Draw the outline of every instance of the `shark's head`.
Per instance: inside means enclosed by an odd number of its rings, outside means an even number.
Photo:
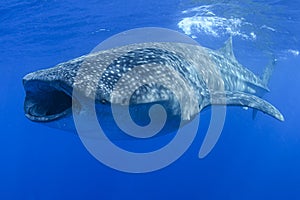
[[[64,118],[71,116],[72,112],[72,95],[74,78],[83,59],[83,56],[78,58],[64,63],[59,64],[54,67],[46,69],[39,70],[28,74],[23,77],[23,84],[26,96],[24,102],[24,108],[25,116],[32,121],[45,123],[49,124],[51,122],[60,120]]]
[[[52,82],[40,80],[32,79],[28,79],[28,76],[25,76],[23,80],[24,87],[26,94],[24,105],[25,116],[29,119],[33,121],[40,122],[49,122],[66,116],[70,114],[72,105],[71,89],[68,89],[67,85],[63,86],[60,81],[52,81]]]

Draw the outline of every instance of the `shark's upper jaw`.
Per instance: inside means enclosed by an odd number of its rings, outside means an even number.
[[[42,122],[47,122],[55,120],[65,116],[71,113],[72,99],[70,93],[58,82],[51,82],[36,80],[32,80],[26,81],[23,80],[24,87],[26,92],[26,97],[24,103],[24,109],[26,117],[33,121]]]

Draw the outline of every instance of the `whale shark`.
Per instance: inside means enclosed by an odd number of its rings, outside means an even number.
[[[149,117],[145,112],[153,105],[158,103],[164,106],[171,120],[176,118],[188,122],[206,108],[212,105],[219,105],[240,106],[246,108],[253,108],[254,112],[260,111],[280,121],[284,121],[284,117],[278,109],[261,97],[266,93],[270,91],[267,85],[272,72],[274,63],[267,67],[263,76],[256,75],[237,61],[234,55],[232,47],[232,38],[230,37],[222,48],[215,50],[197,45],[172,42],[152,42],[133,44],[117,47],[88,54],[57,65],[51,68],[39,70],[25,75],[23,79],[23,84],[26,94],[24,105],[25,116],[32,121],[47,124],[54,124],[59,128],[68,127],[72,120],[72,104],[77,97],[71,94],[76,89],[76,93],[86,98],[94,98],[98,118],[105,122],[111,120],[110,105],[129,105],[131,109],[131,114],[137,121],[141,119],[141,124],[147,124],[147,120],[143,119],[145,115]],[[176,90],[177,97],[172,90]]]

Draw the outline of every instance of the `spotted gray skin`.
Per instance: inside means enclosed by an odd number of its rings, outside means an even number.
[[[130,104],[137,111],[141,108],[159,102],[165,105],[168,112],[175,116],[181,115],[181,119],[188,121],[196,115],[204,108],[210,105],[219,104],[235,105],[245,107],[250,107],[268,114],[282,122],[285,118],[274,106],[259,97],[270,90],[266,87],[267,83],[237,62],[232,51],[232,42],[231,37],[226,43],[224,47],[218,50],[212,50],[201,46],[179,43],[145,43],[128,45],[83,56],[58,65],[52,68],[37,71],[26,75],[23,79],[23,83],[26,93],[24,108],[26,117],[33,121],[41,122],[62,121],[72,116],[72,91],[75,87],[79,94],[87,98],[95,98],[98,114],[107,112],[107,105],[115,104],[119,105]],[[170,88],[180,88],[179,96],[185,103],[180,107]],[[115,85],[123,78],[129,80],[116,94],[112,95]],[[131,94],[128,89],[133,85],[144,81],[146,83]],[[264,80],[268,79],[271,74],[266,74]],[[163,85],[154,82],[159,79]],[[192,99],[191,92],[197,97]],[[138,73],[132,73],[138,68]],[[178,76],[173,76],[174,70]],[[144,114],[137,114],[138,117]]]

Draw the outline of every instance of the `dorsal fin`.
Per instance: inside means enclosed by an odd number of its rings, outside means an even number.
[[[218,50],[219,52],[227,57],[233,59],[231,60],[236,60],[236,59],[233,52],[232,41],[232,36],[230,36],[228,40],[225,43],[223,47]]]

